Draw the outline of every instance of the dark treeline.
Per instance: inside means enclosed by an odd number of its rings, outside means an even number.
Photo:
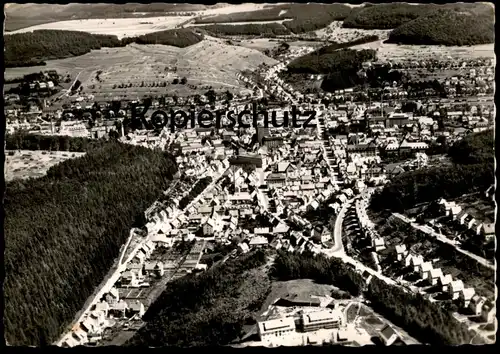
[[[207,176],[198,181],[189,192],[188,195],[184,196],[179,202],[179,208],[183,210],[185,207],[201,193],[202,193],[205,188],[212,182],[212,177],[208,176]]]
[[[261,273],[248,272],[265,264],[267,255],[262,251],[255,251],[234,260],[228,260],[225,264],[220,264],[199,275],[189,275],[171,282],[167,288],[145,314],[144,319],[147,322],[127,344],[132,345],[145,345],[154,347],[167,346],[183,346],[225,345],[242,335],[244,324],[252,319],[252,311],[259,309],[268,294],[270,287],[269,279]]]
[[[459,322],[455,319],[451,312],[446,309],[438,303],[432,303],[419,294],[409,293],[398,287],[387,284],[377,278],[373,278],[369,285],[365,294],[374,310],[382,314],[389,320],[405,329],[411,335],[425,343],[444,345],[450,345],[469,344],[475,335],[473,332],[469,331],[466,325]]]
[[[347,290],[352,294],[363,294],[366,299],[370,300],[374,310],[393,322],[403,327],[410,334],[424,343],[455,345],[469,343],[474,334],[468,331],[466,327],[455,320],[450,312],[436,303],[431,303],[418,294],[409,293],[397,287],[389,285],[375,277],[371,281],[368,287],[359,273],[350,266],[343,263],[337,259],[329,259],[322,255],[302,254],[292,254],[280,251],[273,267],[273,275],[281,280],[309,278],[321,283],[331,284],[338,287],[342,290]]]
[[[390,33],[388,42],[393,43],[428,45],[441,45],[458,46],[494,43],[495,37],[494,12],[491,8],[491,13],[487,13],[475,15],[467,12],[464,13],[451,10],[446,10],[442,9],[425,16],[420,17],[397,28]]]
[[[327,46],[323,47],[312,53],[309,55],[319,55],[328,54],[340,49],[343,49],[351,47],[357,45],[359,45],[376,41],[380,40],[379,39],[379,37],[375,35],[369,35],[356,39],[356,40],[340,43],[334,43]]]
[[[359,71],[363,62],[375,59],[376,52],[372,50],[362,50],[342,49],[330,52],[322,53],[311,53],[300,57],[292,61],[288,66],[288,71],[292,73],[317,74],[331,74],[342,71],[351,72],[352,70]]]
[[[4,285],[5,303],[5,338],[11,345],[47,345],[57,339],[107,273],[119,253],[120,246],[126,241],[131,227],[142,217],[144,212],[168,186],[177,168],[171,156],[159,151],[113,142],[95,141],[84,156],[63,162],[49,169],[47,175],[38,179],[16,180],[6,184],[5,204],[5,244],[4,263],[6,276]]]
[[[354,9],[348,17],[343,21],[343,27],[350,28],[373,29],[393,29],[405,23],[413,20],[423,15],[429,14],[436,6],[425,4],[415,6],[405,3],[393,3],[391,4],[380,4]]]
[[[23,132],[17,132],[15,133],[6,135],[5,143],[6,145],[6,150],[36,150],[59,151],[86,152],[91,146],[91,139],[80,137],[58,136],[53,136],[30,134]]]
[[[52,30],[38,30],[31,32],[8,35],[4,36],[5,46],[4,57],[5,67],[13,67],[37,65],[45,65],[44,60],[59,59],[86,54],[92,50],[96,50],[106,47],[112,48],[125,46],[130,43],[147,44],[160,44],[184,47],[200,42],[204,37],[188,29],[176,29],[151,33],[143,36],[127,38],[120,40],[115,36],[111,35],[102,35],[76,31]]]
[[[130,43],[143,44],[157,44],[174,46],[182,48],[195,44],[203,40],[203,36],[191,30],[187,29],[176,29],[172,30],[169,30],[151,33],[136,37],[127,37],[122,39],[122,45],[126,45]]]
[[[329,259],[322,255],[313,256],[312,254],[289,253],[280,250],[271,271],[271,275],[275,278],[282,281],[297,279],[312,279],[318,283],[331,284],[341,288],[347,291],[354,296],[358,296],[361,292],[363,287],[364,281],[363,277],[341,261],[335,258]]]
[[[288,65],[288,71],[283,74],[286,81],[288,76],[292,81],[294,76],[301,76],[304,74],[327,74],[323,80],[321,86],[323,90],[331,92],[337,89],[342,89],[352,87],[364,83],[363,78],[358,73],[362,67],[363,62],[374,60],[377,53],[373,50],[357,50],[347,49],[333,50],[331,53],[327,48],[325,53],[313,53],[297,58]]]
[[[296,34],[314,31],[330,25],[333,21],[345,19],[352,11],[350,7],[343,4],[320,4],[311,3],[307,4],[284,4],[266,8],[256,11],[235,13],[231,14],[222,14],[217,16],[199,19],[195,23],[221,23],[240,22],[263,21],[282,20],[289,19],[282,23],[288,30]],[[256,24],[256,28],[266,28],[261,24]]]
[[[286,27],[278,23],[267,23],[263,24],[248,24],[234,25],[218,24],[196,27],[211,33],[215,35],[235,35],[268,36],[287,35],[291,33]]]
[[[453,166],[435,167],[402,173],[396,177],[379,192],[373,196],[371,206],[376,210],[390,209],[401,212],[423,202],[429,202],[440,198],[451,199],[476,191],[484,191],[495,182],[494,163],[494,139],[492,129],[484,132],[473,134],[458,142],[449,148],[449,154],[454,164]]]

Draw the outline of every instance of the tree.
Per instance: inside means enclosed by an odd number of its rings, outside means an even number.
[[[205,95],[210,103],[212,104],[216,102],[216,94],[214,90],[212,89],[211,89],[205,93]]]
[[[180,81],[181,84],[184,85],[187,83],[187,78],[185,77],[183,77]]]
[[[175,78],[172,83],[175,85],[179,83],[179,80],[176,78]]]

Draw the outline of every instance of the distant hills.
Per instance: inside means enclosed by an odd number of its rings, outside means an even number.
[[[393,43],[410,44],[444,45],[470,45],[494,43],[494,7],[487,3],[461,3],[440,5],[430,4],[411,5],[406,3],[394,3],[390,4],[372,5],[353,9],[350,15],[343,21],[343,26],[347,28],[378,29],[393,29],[389,36],[389,42]]]
[[[118,4],[85,4],[75,3],[65,5],[53,4],[7,4],[4,10],[6,15],[5,30],[10,31],[41,24],[60,21],[80,19],[140,17],[133,13],[146,13],[159,15],[163,13],[174,12],[202,11],[210,7],[202,4],[176,4],[162,3],[142,4],[138,3]]]

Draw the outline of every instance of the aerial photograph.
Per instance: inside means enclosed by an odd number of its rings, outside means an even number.
[[[234,348],[403,346],[412,345],[495,345],[497,328],[496,305],[495,53],[495,7],[493,3],[234,3],[134,3],[4,4],[4,245],[4,341],[10,347],[221,347]]]

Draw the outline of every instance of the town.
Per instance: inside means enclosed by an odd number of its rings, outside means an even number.
[[[357,74],[360,79],[383,75],[378,84],[325,91],[316,83],[329,79],[323,74],[309,74],[293,83],[290,64],[318,50],[312,45],[285,45],[270,64],[261,63],[252,70],[239,71],[234,78],[242,90],[208,88],[204,94],[145,94],[140,97],[104,97],[68,73],[49,70],[19,78],[5,93],[6,141],[6,181],[28,169],[26,159],[43,161],[49,173],[62,153],[65,159],[85,158],[84,142],[112,141],[122,145],[146,148],[171,155],[178,169],[167,189],[142,213],[141,222],[133,227],[108,273],[55,344],[62,347],[122,345],[146,328],[151,317],[145,317],[172,284],[183,278],[200,277],[214,269],[262,251],[270,265],[285,254],[339,262],[351,276],[361,279],[357,296],[337,283],[328,284],[292,276],[279,282],[286,290],[272,290],[240,338],[229,344],[234,347],[261,346],[344,345],[348,346],[429,344],[416,334],[415,322],[397,320],[397,316],[385,316],[380,305],[368,294],[385,285],[399,290],[403,296],[418,296],[419,305],[450,312],[452,324],[472,333],[469,344],[492,344],[496,341],[495,232],[495,185],[478,170],[473,189],[466,187],[440,198],[421,185],[441,185],[438,177],[423,176],[446,166],[451,171],[474,138],[484,141],[492,137],[495,120],[495,57],[468,58],[447,56],[424,59],[366,60]],[[249,112],[236,127],[175,124],[175,132],[168,125],[154,125],[154,113],[194,109],[198,113],[208,109],[223,117],[228,112]],[[468,157],[488,159],[495,148],[485,143],[486,149]],[[300,113],[295,126],[286,122],[292,106]],[[191,78],[177,77],[175,85],[189,85]],[[303,124],[312,110],[316,113],[309,127]],[[43,155],[25,155],[27,150],[44,150]],[[406,176],[413,176],[413,187],[404,185]],[[142,110],[146,119],[132,119]],[[460,172],[446,172],[459,180]],[[405,78],[392,80],[395,71]],[[263,124],[272,115],[273,124]],[[261,114],[252,116],[252,108]]]

